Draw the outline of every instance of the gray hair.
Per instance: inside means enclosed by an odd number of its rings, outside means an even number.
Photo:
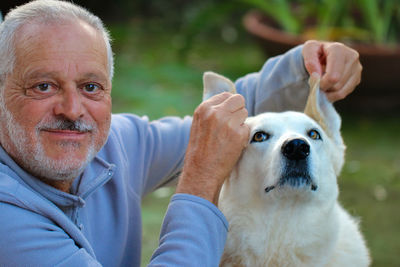
[[[55,0],[35,0],[11,10],[5,17],[3,22],[0,23],[0,91],[2,88],[6,75],[12,72],[14,67],[15,61],[14,40],[17,30],[24,25],[34,22],[39,23],[44,23],[55,22],[57,23],[79,19],[85,22],[101,33],[104,39],[106,45],[108,61],[108,69],[110,80],[112,80],[114,69],[114,60],[110,42],[111,42],[110,36],[102,22],[101,19],[91,13],[87,10],[70,2]]]

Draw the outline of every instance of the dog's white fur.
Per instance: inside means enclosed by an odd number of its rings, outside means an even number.
[[[313,76],[310,80],[311,91],[304,113],[288,111],[281,113],[265,113],[246,119],[251,131],[249,143],[232,173],[223,186],[219,201],[219,206],[229,222],[229,231],[224,253],[221,262],[221,266],[246,266],[250,267],[263,266],[341,266],[368,266],[370,262],[369,254],[363,238],[358,228],[358,223],[340,205],[337,200],[339,192],[337,184],[337,178],[343,165],[345,148],[340,132],[341,120],[333,106],[319,90],[319,80]],[[307,182],[294,179],[284,184],[282,176],[289,172],[296,172],[297,163],[289,164],[282,151],[284,144],[293,139],[300,139],[309,145],[309,153],[301,170],[296,175],[300,176],[305,173],[310,176]],[[204,100],[223,91],[235,92],[235,86],[229,79],[207,71],[204,75]],[[269,138],[262,142],[250,142],[257,131],[268,133]],[[319,132],[321,139],[314,140],[308,135],[312,129]]]

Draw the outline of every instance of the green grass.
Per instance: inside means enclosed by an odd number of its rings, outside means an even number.
[[[398,256],[400,249],[400,215],[398,211],[400,202],[400,143],[398,139],[400,130],[400,125],[397,118],[380,118],[354,118],[344,121],[343,130],[344,138],[347,145],[347,160],[339,181],[341,189],[340,200],[351,213],[361,219],[361,228],[367,240],[374,261],[373,266],[400,266],[400,260]]]
[[[185,39],[179,32],[169,29],[162,29],[138,22],[133,22],[129,25],[116,25],[110,29],[115,40],[114,46],[116,55],[116,73],[113,83],[113,112],[131,112],[141,115],[148,115],[152,120],[167,115],[183,116],[191,113],[201,100],[202,88],[202,73],[207,70],[213,70],[234,79],[249,72],[257,71],[265,60],[264,56],[253,42],[239,32],[239,40],[232,44],[226,43],[215,33],[210,37],[204,35],[197,38],[192,48],[187,55],[186,60],[181,60],[180,49]],[[370,117],[342,114],[344,139],[347,147],[346,163],[339,181],[341,190],[340,201],[349,212],[361,220],[361,227],[366,239],[374,261],[373,266],[400,266],[398,254],[400,250],[400,216],[398,211],[400,202],[400,144],[399,139],[400,125],[397,118]],[[143,267],[147,264],[152,253],[157,246],[160,226],[173,189],[164,189],[147,196],[143,201]]]

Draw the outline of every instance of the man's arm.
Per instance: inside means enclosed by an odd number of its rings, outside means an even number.
[[[223,252],[227,234],[228,224],[225,218],[215,205],[202,198],[186,194],[177,194],[172,197],[162,228],[159,247],[154,253],[149,266],[161,266],[165,267],[172,266],[202,266],[218,266],[220,259]]]
[[[279,112],[287,110],[302,110],[305,105],[308,93],[308,74],[304,66],[302,52],[302,46],[298,46],[282,55],[271,58],[265,63],[259,72],[249,74],[239,79],[235,83],[237,92],[243,95],[246,100],[246,107],[249,113],[249,117],[266,111]]]
[[[192,118],[188,116],[184,118],[172,117],[165,117],[158,120],[151,121],[146,117],[140,117],[130,114],[114,114],[108,142],[113,141],[113,146],[107,145],[108,152],[103,157],[109,161],[115,161],[114,158],[117,150],[122,166],[117,166],[125,171],[127,182],[139,196],[143,196],[168,182],[172,180],[177,180],[178,174],[182,170],[183,160],[189,137]]]
[[[218,266],[226,240],[228,226],[225,218],[216,206],[218,201],[219,191],[223,182],[229,174],[240,155],[243,148],[247,143],[249,128],[243,123],[247,116],[247,112],[244,107],[244,99],[241,95],[225,93],[213,97],[203,103],[196,109],[193,119],[188,148],[186,154],[184,167],[176,190],[177,194],[173,196],[164,221],[160,238],[160,245],[154,254],[150,266]]]
[[[342,44],[338,43],[314,41],[309,41],[302,45],[294,48],[282,55],[272,58],[267,61],[259,72],[249,74],[237,80],[236,83],[237,91],[245,97],[246,101],[246,106],[251,116],[267,111],[278,112],[288,110],[303,111],[308,94],[308,81],[309,75],[315,72],[321,77],[321,89],[325,91],[329,100],[333,102],[344,98],[353,91],[360,82],[362,67],[360,63],[358,53],[354,50]]]

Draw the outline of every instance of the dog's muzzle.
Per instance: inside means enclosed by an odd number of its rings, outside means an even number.
[[[317,191],[317,186],[313,182],[309,172],[308,160],[307,160],[310,153],[310,146],[305,140],[297,138],[285,141],[281,148],[281,152],[284,157],[284,165],[281,177],[277,185],[267,187],[265,190],[267,193],[272,190],[277,186],[281,186],[288,185],[294,187],[306,187],[310,186],[312,191]]]

